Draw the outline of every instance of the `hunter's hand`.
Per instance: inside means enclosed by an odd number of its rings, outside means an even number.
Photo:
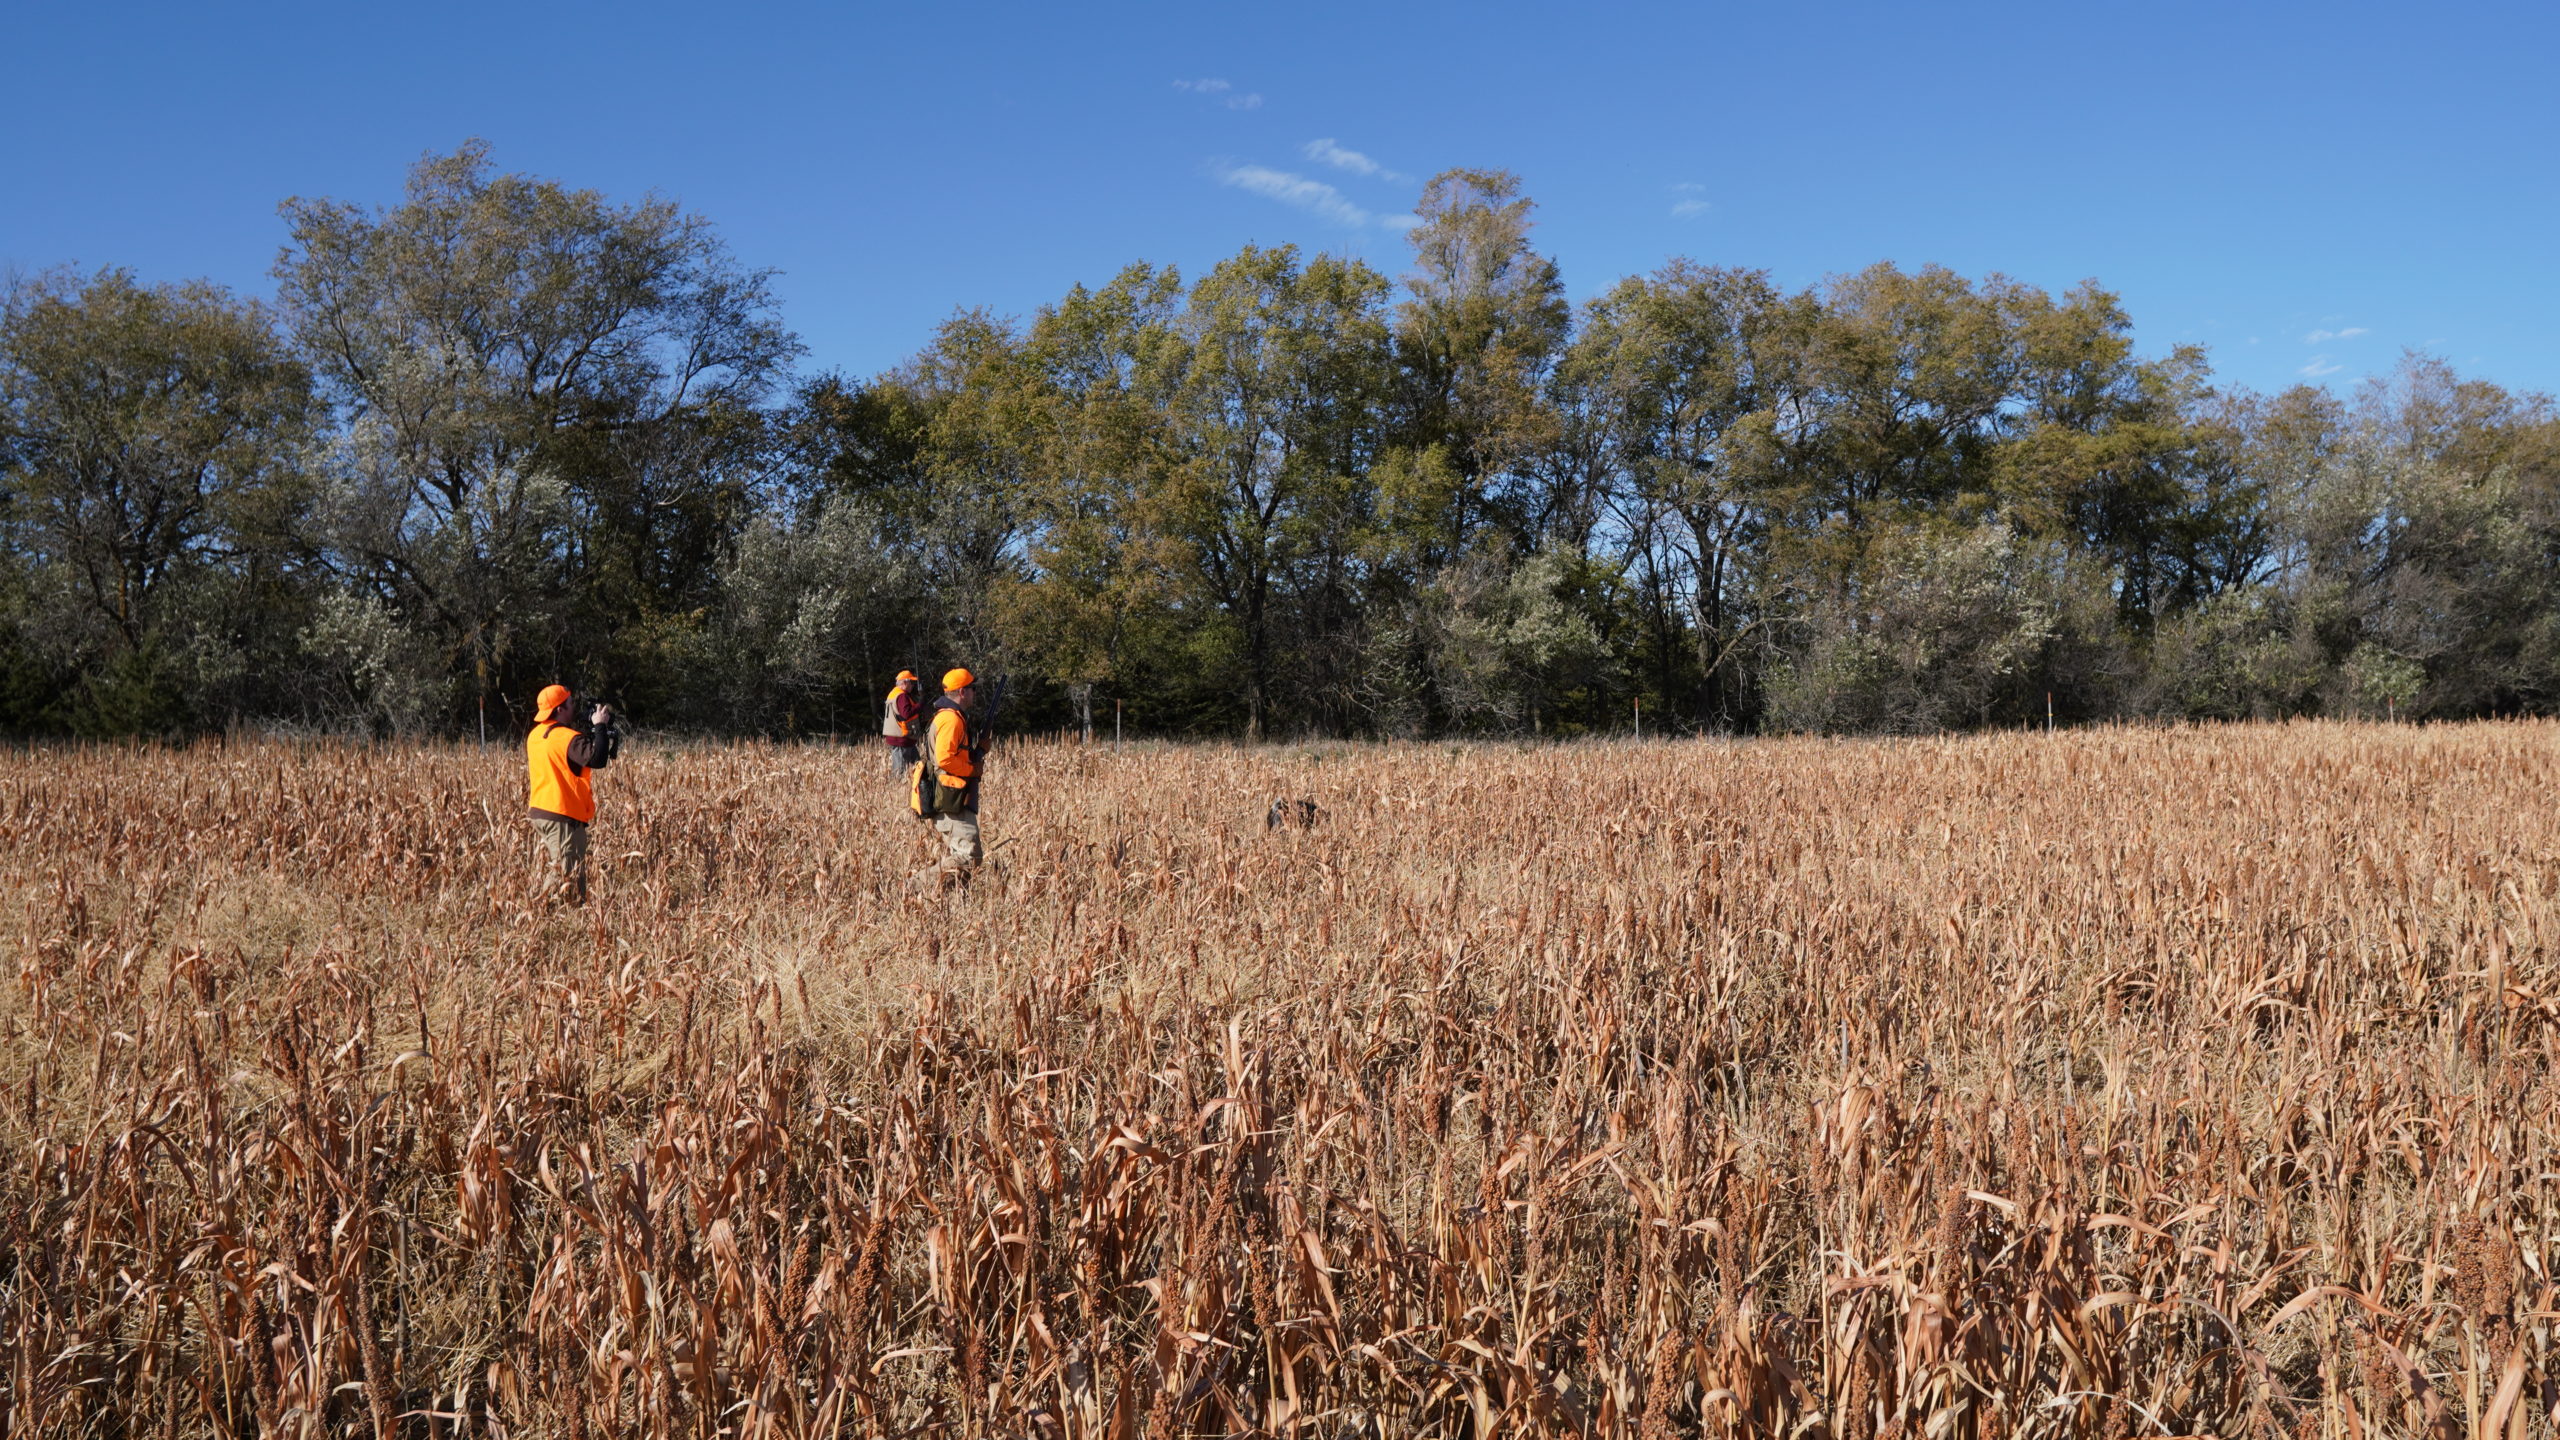
[[[609,724],[613,718],[613,713],[609,706],[598,705],[593,711],[590,718],[592,723],[599,726]]]

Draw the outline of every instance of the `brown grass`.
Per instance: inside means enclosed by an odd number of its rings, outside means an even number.
[[[605,778],[595,906],[530,913],[520,762],[505,748],[35,751],[0,759],[0,833],[16,976],[0,987],[0,1422],[7,1435],[1193,1435],[2325,1436],[2551,1434],[2555,1121],[2555,727],[2421,729],[2327,725],[1930,741],[1103,751],[1026,744],[999,760],[986,814],[998,868],[956,899],[910,888],[929,851],[868,748],[640,748]],[[1262,828],[1273,796],[1313,796],[1326,815],[1310,833]]]

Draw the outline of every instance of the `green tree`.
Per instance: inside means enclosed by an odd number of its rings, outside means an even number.
[[[1430,512],[1410,514],[1406,545],[1426,571],[1461,554],[1475,525],[1498,517],[1517,535],[1528,528],[1543,496],[1504,492],[1537,452],[1555,443],[1556,419],[1546,406],[1542,384],[1570,334],[1570,312],[1558,266],[1530,246],[1534,202],[1521,195],[1518,178],[1500,170],[1452,169],[1435,176],[1425,186],[1408,236],[1415,258],[1393,321],[1399,410],[1393,443],[1418,454],[1437,452],[1437,459],[1410,462],[1416,473],[1436,465],[1449,476]]]
[[[1623,281],[1589,305],[1564,369],[1607,436],[1628,532],[1665,592],[1683,596],[1701,694],[1699,714],[1736,718],[1727,667],[1749,629],[1771,519],[1784,502],[1775,461],[1782,409],[1794,396],[1786,334],[1803,323],[1803,306],[1781,297],[1763,272],[1701,267],[1678,260],[1655,274]]]
[[[768,422],[770,478],[757,492],[757,512],[719,563],[719,623],[708,635],[717,662],[696,671],[729,676],[716,705],[700,705],[721,728],[788,729],[797,717],[805,728],[865,726],[896,669],[939,674],[934,661],[950,658],[926,576],[937,507],[934,426],[941,404],[895,373],[859,383],[826,373],[804,381]],[[759,693],[758,677],[771,674],[775,693]]]
[[[1357,261],[1322,256],[1302,263],[1294,247],[1247,248],[1193,285],[1178,326],[1180,343],[1156,351],[1149,379],[1166,404],[1171,430],[1166,516],[1195,577],[1232,636],[1234,669],[1247,736],[1262,736],[1272,717],[1282,670],[1296,677],[1317,715],[1330,698],[1347,693],[1349,675],[1338,642],[1350,628],[1359,534],[1368,519],[1366,476],[1381,446],[1381,402],[1390,372],[1384,277]],[[1279,644],[1291,634],[1299,640],[1284,665]],[[1338,724],[1348,717],[1339,709],[1320,717]]]
[[[717,491],[752,412],[798,348],[775,314],[765,273],[739,269],[706,221],[656,197],[627,206],[530,176],[493,173],[487,147],[477,141],[413,167],[402,203],[378,213],[327,200],[292,199],[282,207],[292,236],[276,267],[282,309],[344,419],[333,547],[356,579],[437,643],[446,665],[483,697],[609,654],[611,637],[573,635],[578,594],[612,592],[597,623],[610,626],[646,607],[642,591],[697,573],[741,508]]]
[[[2040,694],[2056,688],[2058,672],[2084,693],[2121,666],[2104,585],[2076,571],[2059,546],[2024,543],[2007,527],[1996,522],[1972,527],[1908,526],[1873,537],[1870,571],[1853,586],[1814,597],[1803,620],[1807,633],[1769,677],[1771,719],[1786,729],[1898,733],[1919,733],[2040,717]]]
[[[1557,545],[1520,558],[1498,545],[1487,545],[1441,572],[1430,593],[1432,679],[1453,728],[1504,733],[1568,733],[1596,696],[1622,680],[1619,659],[1594,616],[1593,592],[1604,588],[1607,580],[1585,557]]]
[[[1921,510],[1982,510],[1989,472],[1983,461],[2004,432],[2020,390],[2022,361],[2015,311],[2043,297],[1995,275],[1978,287],[1936,265],[1909,274],[1886,262],[1824,284],[1796,333],[1796,414],[1786,429],[1797,474],[1805,485],[1800,526],[1849,543],[1841,562],[1853,558],[1859,538]]]
[[[2544,397],[2515,395],[2483,382],[2463,380],[2439,359],[2419,355],[2358,393],[2345,440],[2333,450],[2303,512],[2316,526],[2303,550],[2311,562],[2293,583],[2338,592],[2342,606],[2319,640],[2338,671],[2325,690],[2333,709],[2379,709],[2384,697],[2420,714],[2458,716],[2547,707],[2560,700],[2560,580],[2551,564],[2560,544],[2560,413]],[[2408,685],[2413,666],[2425,683]]]
[[[1033,479],[1046,458],[1042,430],[1049,401],[1036,363],[1017,328],[978,310],[956,315],[941,327],[934,343],[898,374],[930,415],[921,510],[910,534],[932,602],[927,641],[940,655],[982,666],[1035,658],[1008,646],[1006,597],[1027,572],[1026,546],[1033,521],[1027,511]]]
[[[16,289],[0,312],[0,478],[9,547],[21,568],[22,623],[42,632],[19,650],[22,658],[49,650],[55,664],[84,677],[68,719],[79,728],[109,733],[174,729],[280,699],[254,692],[252,655],[275,659],[279,628],[289,634],[298,561],[294,536],[304,495],[302,453],[313,417],[309,380],[258,307],[206,283],[148,286],[113,268],[89,276],[55,273]]]
[[[1177,271],[1133,264],[1100,291],[1078,287],[1034,322],[1028,346],[1043,401],[1028,412],[1039,453],[1024,496],[1031,527],[1028,576],[1007,593],[1011,630],[1023,650],[1042,656],[1041,670],[1066,687],[1073,723],[1090,735],[1096,688],[1123,689],[1170,649],[1183,560],[1168,508],[1169,436],[1156,387],[1180,372],[1183,287]]]
[[[873,500],[840,493],[819,496],[798,514],[761,513],[753,519],[724,559],[715,621],[693,636],[683,659],[700,692],[692,703],[697,720],[727,732],[846,733],[866,739],[876,733],[880,701],[896,669],[928,667],[905,624],[928,599],[913,552],[882,542],[886,528]]]
[[[2005,515],[2027,535],[2064,540],[2099,558],[2114,571],[2120,615],[2136,631],[2146,630],[2164,613],[2188,608],[2264,572],[2271,542],[2264,485],[2242,467],[2235,416],[2214,389],[2201,347],[2180,347],[2158,361],[2141,361],[2132,354],[2131,323],[2114,296],[2086,282],[2057,304],[2028,292],[2012,298],[2020,342],[2020,404],[1991,468]]]

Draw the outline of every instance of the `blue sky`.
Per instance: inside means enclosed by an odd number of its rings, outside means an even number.
[[[958,306],[1019,315],[1141,257],[1196,271],[1250,241],[1358,254],[1396,274],[1405,260],[1394,222],[1432,171],[1458,165],[1511,168],[1541,205],[1538,236],[1579,298],[1675,256],[1765,268],[1791,286],[1882,259],[2012,276],[2057,290],[2090,276],[2124,296],[2145,352],[2202,341],[2225,380],[2267,390],[2308,379],[2345,386],[2421,346],[2504,385],[2560,392],[2560,84],[2560,5],[1125,5],[128,5],[0,0],[14,61],[0,148],[0,267],[126,264],[152,280],[202,276],[263,293],[288,194],[387,203],[416,156],[484,136],[500,164],[631,198],[655,189],[710,217],[745,263],[772,268],[813,367],[876,371],[912,352]]]

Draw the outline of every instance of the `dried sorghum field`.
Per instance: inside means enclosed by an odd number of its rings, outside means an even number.
[[[2552,1434],[2559,994],[2560,726],[2422,728],[2328,724],[1900,741],[1094,749],[1026,743],[996,757],[986,807],[993,868],[962,895],[911,886],[932,852],[869,746],[635,746],[602,780],[595,904],[532,908],[520,754],[511,748],[214,743],[181,750],[32,750],[1,756],[0,1231],[0,1431],[15,1436],[1579,1435],[1996,1436]],[[1310,830],[1265,828],[1278,797],[1322,807]]]

